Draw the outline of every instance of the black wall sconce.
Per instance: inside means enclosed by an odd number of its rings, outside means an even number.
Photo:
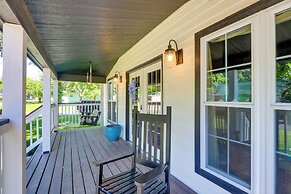
[[[175,66],[183,63],[183,49],[178,50],[177,42],[175,40],[171,39],[169,42],[168,47],[165,51],[164,54],[164,64],[169,67],[173,67]],[[176,50],[171,46],[171,42],[174,42],[176,47]]]
[[[122,75],[121,77],[120,72],[116,71],[118,72],[115,72],[115,74],[113,78],[113,80],[116,84],[119,80],[119,83],[122,83]]]

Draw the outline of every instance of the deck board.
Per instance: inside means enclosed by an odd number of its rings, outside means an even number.
[[[72,162],[73,180],[73,189],[74,193],[82,194],[85,193],[85,189],[83,176],[80,162],[80,158],[78,148],[76,142],[76,132],[77,131],[73,130],[71,132],[71,141],[75,143],[70,144],[72,145]]]
[[[64,132],[66,136],[66,143],[64,152],[64,162],[62,180],[62,184],[61,193],[64,194],[69,194],[73,193],[72,178],[73,174],[72,173],[72,151],[71,140],[71,136],[70,132],[72,131],[64,131]]]
[[[93,161],[118,155],[131,153],[131,145],[127,142],[121,139],[117,141],[111,142],[107,140],[101,127],[82,129],[78,129],[63,131],[59,131],[53,134],[51,143],[52,145],[52,152],[48,154],[42,154],[41,146],[31,158],[27,164],[27,169],[26,173],[27,181],[27,193],[30,194],[41,193],[60,194],[58,193],[67,194],[94,194],[95,190],[96,174],[97,168],[93,165]],[[127,158],[120,161],[104,166],[104,179],[128,170],[131,168],[131,158]],[[175,194],[194,193],[175,178],[171,178],[171,193]],[[149,168],[143,168],[138,166],[140,172],[145,173]]]
[[[62,175],[63,171],[64,155],[65,152],[64,152],[66,141],[66,133],[62,133],[61,139],[58,152],[57,151],[57,156],[53,173],[53,175],[49,191],[51,193],[60,193],[61,191]]]
[[[37,193],[43,194],[44,193],[49,193],[49,189],[52,179],[55,167],[57,156],[59,149],[60,144],[62,136],[62,133],[58,133],[54,144],[52,148],[52,150],[50,154],[46,154],[44,155],[49,155],[49,157],[45,170],[41,179],[39,187],[37,191]]]

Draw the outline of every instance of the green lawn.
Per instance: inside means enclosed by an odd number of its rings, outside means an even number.
[[[42,103],[27,103],[26,106],[26,116],[28,114],[42,105]],[[0,109],[2,109],[2,106],[0,106]]]
[[[285,134],[284,129],[282,128],[279,129],[278,146],[278,151],[283,152],[285,151],[285,144],[287,149],[286,152],[287,154],[291,154],[291,131],[287,130],[287,134]],[[286,136],[287,142],[285,142],[285,136]]]
[[[39,103],[27,103],[26,106],[26,114],[28,114],[43,104]],[[86,125],[80,125],[82,126],[76,125],[78,126],[68,126],[58,127],[58,130],[66,130],[84,128],[92,127],[94,126]],[[36,119],[32,121],[32,143],[36,141],[37,140],[36,123]],[[28,147],[30,144],[30,123],[26,124],[26,143]],[[38,118],[39,122],[39,134],[41,138],[42,130],[42,117],[40,117]],[[59,123],[60,125],[69,124],[68,122],[64,122],[65,120],[63,116],[59,116]],[[69,120],[72,121],[76,121],[78,115],[72,115]],[[28,157],[29,156],[33,154],[35,150],[31,150],[30,153],[27,153]],[[100,126],[100,124],[96,125],[99,126]]]
[[[27,103],[26,106],[26,114],[28,114],[42,105],[42,103]]]
[[[58,127],[58,130],[66,130],[77,129],[84,128],[93,127],[95,126],[85,125],[80,125],[76,126],[68,126]]]

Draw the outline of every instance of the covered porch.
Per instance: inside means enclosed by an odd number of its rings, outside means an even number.
[[[94,168],[92,161],[129,153],[137,130],[137,115],[156,116],[152,123],[145,124],[144,131],[138,138],[143,138],[144,158],[153,158],[152,147],[156,156],[163,144],[151,136],[168,137],[165,157],[172,167],[159,166],[167,175],[172,174],[170,185],[172,193],[231,194],[291,194],[291,6],[291,0],[145,0],[0,0],[0,29],[3,33],[3,109],[0,122],[0,194],[47,193],[93,193],[98,179],[99,189],[108,193],[102,186],[102,169],[104,164],[103,179],[113,176],[130,168],[130,158],[111,163],[97,163],[99,170]],[[100,99],[92,104],[65,104],[58,100],[59,81],[71,81],[102,84]],[[25,115],[26,81],[26,60],[28,56],[43,72],[43,106],[29,115]],[[122,127],[118,142],[109,142],[104,135],[104,126],[117,123]],[[72,127],[80,124],[82,119],[95,119],[99,118],[98,126],[88,129],[59,130],[60,126]],[[99,114],[82,115],[81,109],[98,110]],[[166,135],[161,132],[165,124],[171,129]],[[138,171],[143,173],[150,169],[138,166]],[[36,153],[27,159],[28,152]],[[145,183],[137,181],[137,188]],[[162,123],[158,115],[165,118]],[[123,189],[130,189],[131,183]],[[163,162],[163,152],[159,153]],[[163,189],[168,192],[167,184]]]
[[[95,193],[96,189],[96,180],[97,168],[93,164],[94,161],[111,157],[118,155],[125,155],[131,153],[131,144],[121,139],[114,141],[109,141],[104,134],[104,127],[92,127],[92,128],[57,131],[52,133],[51,152],[48,154],[43,155],[42,152],[41,145],[31,158],[27,159],[26,166],[26,190],[28,194],[41,193],[46,193],[57,194],[61,193],[74,194],[80,194],[84,193],[91,194]],[[105,179],[129,170],[131,167],[131,163],[130,159],[124,159],[104,166],[104,177]],[[171,193],[176,194],[189,194],[194,193],[193,191],[182,183],[176,178],[171,176],[170,180],[171,188]],[[123,191],[128,193],[135,185],[129,181],[125,184],[121,185],[124,189]],[[138,170],[143,173],[147,172],[149,169],[140,165],[138,166]]]

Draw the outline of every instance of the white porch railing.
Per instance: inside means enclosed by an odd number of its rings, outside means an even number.
[[[81,120],[82,115],[86,115],[91,114],[94,110],[99,111],[101,110],[101,103],[99,102],[95,103],[62,103],[58,105],[59,107],[59,126],[70,126],[79,125]]]
[[[51,105],[51,133],[57,126],[55,126],[55,119],[58,119],[59,126],[69,126],[79,125],[81,120],[82,115],[86,115],[91,113],[95,110],[100,111],[101,106],[100,101],[96,103],[66,103],[58,104],[58,107],[54,104]],[[26,154],[32,150],[36,147],[43,141],[42,134],[42,118],[43,110],[42,106],[26,116],[26,127],[27,141]],[[55,117],[55,115],[58,115],[58,118]],[[55,113],[58,111],[58,114]]]
[[[2,183],[3,177],[3,136],[6,131],[7,131],[7,127],[5,127],[7,123],[8,124],[9,123],[9,119],[0,119],[0,194],[4,193],[3,192],[3,187],[2,189],[3,185]]]
[[[43,141],[42,134],[42,119],[43,109],[41,105],[40,107],[35,110],[26,116],[26,128],[27,142],[26,153],[30,152],[32,150],[37,146]],[[54,122],[56,118],[54,116],[55,111],[57,111],[56,106],[57,105],[53,104],[51,106],[51,132],[53,131],[56,126],[54,126]]]
[[[33,149],[37,146],[42,142],[42,111],[43,109],[41,105],[39,108],[35,110],[31,113],[26,116],[26,137],[27,135],[26,141],[27,139],[26,153],[30,152]],[[29,135],[29,139],[28,137]]]

